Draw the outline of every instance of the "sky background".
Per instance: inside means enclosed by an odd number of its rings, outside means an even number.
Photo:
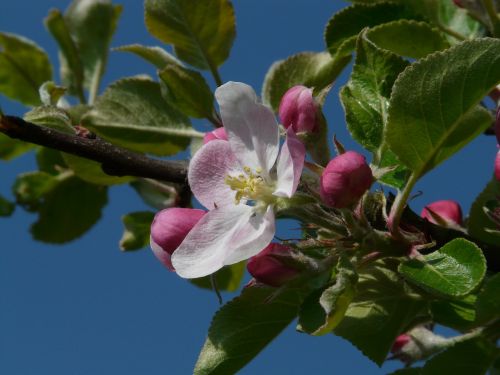
[[[130,187],[118,186],[111,189],[109,202],[99,223],[81,239],[63,246],[41,244],[30,239],[29,227],[37,218],[18,208],[12,218],[0,220],[0,373],[18,375],[191,374],[213,314],[219,307],[216,297],[210,292],[198,289],[165,269],[147,249],[133,253],[121,253],[117,245],[122,233],[120,217],[129,212],[148,209]],[[323,30],[332,13],[348,4],[339,0],[234,0],[238,33],[230,57],[220,70],[224,81],[244,81],[260,92],[264,75],[273,62],[298,52],[324,50]],[[318,338],[296,333],[293,324],[240,374],[345,374],[385,374],[400,366],[393,362],[379,369],[345,340],[329,335]],[[454,157],[426,176],[416,187],[424,194],[411,203],[418,212],[426,204],[439,199],[454,199],[460,202],[465,212],[491,176],[496,149],[494,137],[480,137]],[[56,45],[44,28],[42,21],[50,8],[66,9],[69,0],[1,0],[0,5],[0,30],[21,34],[35,41],[48,52],[53,63],[57,64]],[[124,9],[112,47],[133,43],[149,45],[161,44],[148,34],[144,26],[142,0],[121,0]],[[104,85],[124,76],[147,73],[155,77],[155,71],[133,55],[112,51]],[[347,81],[344,73],[326,102],[325,113],[331,128],[348,149],[361,150],[346,131],[343,112],[338,100],[338,89]],[[11,198],[11,186],[17,174],[36,169],[33,155],[27,154],[10,163],[0,162],[0,194]],[[0,96],[0,103],[5,113],[21,116],[27,109]],[[210,126],[203,124],[200,130],[208,130]],[[224,294],[226,301],[233,296]]]

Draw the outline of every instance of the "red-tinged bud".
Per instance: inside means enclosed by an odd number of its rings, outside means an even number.
[[[349,207],[356,203],[370,187],[373,181],[373,174],[363,155],[353,151],[348,151],[331,160],[325,168],[321,177],[321,185],[320,194],[323,202],[329,206],[337,208],[344,208]]]
[[[498,144],[500,144],[500,106],[497,110],[496,119],[495,128],[495,132],[497,139]]]
[[[496,179],[499,181],[500,181],[500,151],[498,151],[497,155],[496,155],[494,171]]]
[[[451,225],[462,225],[462,211],[460,206],[457,202],[450,200],[443,200],[441,201],[437,201],[426,206],[424,208],[421,213],[421,217],[425,218],[431,222],[438,225],[446,224]],[[442,223],[438,222],[440,218],[444,222]]]
[[[279,116],[284,127],[287,128],[292,127],[295,133],[305,132],[310,133],[315,131],[319,128],[318,105],[315,100],[312,93],[312,89],[302,86],[294,86],[287,91],[282,98],[279,108]]]
[[[204,139],[203,140],[203,144],[205,144],[213,140],[223,140],[227,141],[228,140],[227,135],[224,128],[220,127],[210,132],[205,133]]]
[[[400,334],[396,339],[393,344],[391,348],[391,353],[395,354],[401,352],[401,351],[405,345],[409,343],[411,341],[411,337],[407,334]]]
[[[453,2],[457,7],[464,8],[463,3],[462,5],[461,0],[453,0]]]
[[[151,247],[156,257],[170,270],[175,271],[171,262],[171,255],[179,246],[190,231],[195,225],[204,215],[205,211],[199,209],[179,208],[168,208],[157,213],[151,226]]]
[[[270,286],[277,287],[282,286],[296,277],[300,271],[285,264],[281,261],[280,257],[285,257],[292,250],[290,247],[276,243],[271,243],[258,254],[250,259],[247,264],[247,268],[249,272],[257,281]]]

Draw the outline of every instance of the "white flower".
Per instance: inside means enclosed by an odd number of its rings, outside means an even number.
[[[251,87],[242,83],[230,82],[218,88],[215,94],[219,106],[224,127],[228,136],[228,141],[214,139],[202,147],[193,158],[190,164],[188,178],[191,189],[198,201],[210,211],[195,225],[172,256],[172,261],[176,271],[181,277],[190,278],[202,277],[213,273],[224,266],[236,263],[256,255],[270,243],[275,233],[274,205],[278,199],[289,198],[295,193],[303,167],[305,152],[305,147],[296,137],[291,128],[287,131],[286,140],[279,154],[279,127],[272,111],[258,102],[258,98]]]

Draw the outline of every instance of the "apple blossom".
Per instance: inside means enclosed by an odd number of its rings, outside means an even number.
[[[228,140],[227,135],[224,128],[222,127],[221,127],[209,132],[206,133],[203,139],[203,144],[205,144],[213,140],[220,139],[218,140],[223,140],[227,141]]]
[[[271,243],[263,250],[248,261],[247,268],[249,272],[257,281],[270,286],[278,287],[286,283],[296,277],[300,271],[284,264],[279,258],[281,256],[286,256],[292,249],[288,246],[283,245],[276,243]]]
[[[279,127],[272,111],[258,102],[257,96],[251,87],[242,83],[230,82],[219,87],[214,93],[220,109],[223,124],[229,141],[212,140],[200,148],[191,161],[188,174],[188,180],[194,197],[210,211],[193,227],[172,257],[172,262],[178,274],[186,278],[195,278],[212,274],[224,266],[239,262],[255,255],[270,243],[275,233],[275,221],[274,212],[276,203],[281,199],[291,198],[296,191],[304,163],[305,147],[296,137],[292,129],[288,130],[284,144],[279,153]]]
[[[373,181],[372,171],[368,165],[364,156],[354,151],[349,151],[337,156],[330,161],[322,173],[320,194],[323,202],[329,206],[337,208],[345,208],[351,206],[357,202],[370,187]]]
[[[281,100],[279,108],[279,116],[284,127],[287,128],[292,127],[296,133],[303,132],[315,132],[318,128],[318,111],[317,104],[312,94],[312,89],[299,85],[291,88],[285,93]]]
[[[204,215],[205,211],[199,209],[181,208],[168,208],[157,213],[151,226],[151,232],[150,243],[154,254],[169,270],[174,270],[171,260],[171,256],[181,243],[189,232],[194,226]]]
[[[456,202],[452,200],[440,200],[442,201],[437,201],[425,206],[421,213],[421,217],[426,219],[435,224],[439,224],[435,216],[437,216],[445,222],[445,223],[453,225],[462,225],[462,211],[460,205]]]

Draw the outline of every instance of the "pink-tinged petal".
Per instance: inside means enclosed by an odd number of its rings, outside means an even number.
[[[194,156],[189,165],[188,180],[192,191],[196,199],[209,210],[219,207],[230,205],[234,205],[235,196],[235,192],[225,183],[225,179],[228,174],[237,174],[240,169],[239,164],[232,151],[228,142],[220,140],[213,140],[202,147]]]
[[[233,264],[249,258],[257,254],[271,242],[275,233],[275,221],[274,212],[272,206],[268,206],[266,212],[262,214],[257,212],[252,215],[246,223],[238,228],[231,240],[230,246],[231,250],[228,254],[225,260],[225,265]]]
[[[499,151],[496,156],[495,160],[494,173],[497,180],[500,181],[500,151]]]
[[[205,135],[203,139],[203,144],[205,144],[213,140],[223,140],[227,141],[228,140],[227,135],[224,128],[220,127],[210,132],[205,133]]]
[[[292,197],[296,190],[302,173],[306,151],[305,147],[295,134],[291,127],[287,130],[285,142],[282,147],[277,166],[277,186],[273,195],[285,197]]]
[[[156,257],[165,267],[171,271],[175,271],[171,261],[171,256],[168,252],[163,250],[153,239],[154,238],[150,237],[150,246],[153,252]]]
[[[269,170],[273,167],[278,155],[279,145],[279,127],[272,111],[264,105],[260,104],[254,90],[246,84],[235,82],[229,82],[216,89],[215,96],[219,105],[224,127],[228,136],[229,142],[234,153],[243,167],[247,166],[254,170],[261,169],[266,177]]]
[[[196,278],[206,276],[215,272],[224,266],[229,253],[233,251],[234,239],[241,230],[246,227],[253,213],[255,208],[241,204],[218,208],[208,212],[193,228],[189,233],[176,251],[172,254],[172,262],[176,271],[181,277],[188,278]]]

